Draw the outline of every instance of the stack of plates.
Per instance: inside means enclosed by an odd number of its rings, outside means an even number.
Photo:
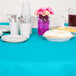
[[[0,25],[0,36],[4,35],[3,34],[3,32],[9,32],[10,30],[9,26],[4,25]]]
[[[9,32],[10,30],[9,26],[5,25],[0,25],[0,31],[5,32]]]

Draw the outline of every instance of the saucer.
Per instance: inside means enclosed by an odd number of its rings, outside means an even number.
[[[27,40],[25,36],[19,35],[5,35],[1,37],[2,40],[6,42],[14,43],[23,42]]]
[[[5,32],[9,32],[10,30],[9,26],[7,25],[0,25],[0,31]]]

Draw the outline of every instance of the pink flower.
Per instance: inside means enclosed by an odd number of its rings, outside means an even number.
[[[46,9],[49,13],[50,11],[50,14],[54,15],[54,12],[52,8],[48,7]]]
[[[39,12],[43,12],[47,9],[44,8],[42,8],[37,11]]]
[[[37,12],[43,12],[43,11],[42,7],[41,9],[37,10]]]
[[[43,14],[42,10],[40,13],[38,10],[37,14],[39,15],[43,15]]]
[[[50,15],[48,14],[54,15],[54,12],[52,8],[48,7],[47,8],[43,8],[39,9],[34,13],[37,15]]]
[[[43,14],[46,9],[44,8],[40,8],[42,9],[37,10],[37,14],[39,15],[43,15]]]
[[[46,11],[46,8],[42,8],[43,12]]]

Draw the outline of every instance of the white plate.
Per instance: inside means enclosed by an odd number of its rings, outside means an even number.
[[[72,38],[66,38],[60,39],[50,38],[44,37],[49,41],[58,42],[62,42],[70,40]]]
[[[21,42],[23,42],[27,40],[25,36],[19,35],[4,35],[4,37],[3,35],[1,39],[6,42],[16,43]]]
[[[10,30],[9,26],[7,25],[0,25],[0,31],[5,32],[9,32]]]

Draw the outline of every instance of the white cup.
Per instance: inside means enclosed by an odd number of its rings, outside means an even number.
[[[30,36],[31,30],[30,23],[20,23],[20,34],[22,35],[27,37],[25,38],[29,38]]]
[[[19,33],[19,23],[17,22],[10,22],[10,31],[11,35],[18,35]]]

